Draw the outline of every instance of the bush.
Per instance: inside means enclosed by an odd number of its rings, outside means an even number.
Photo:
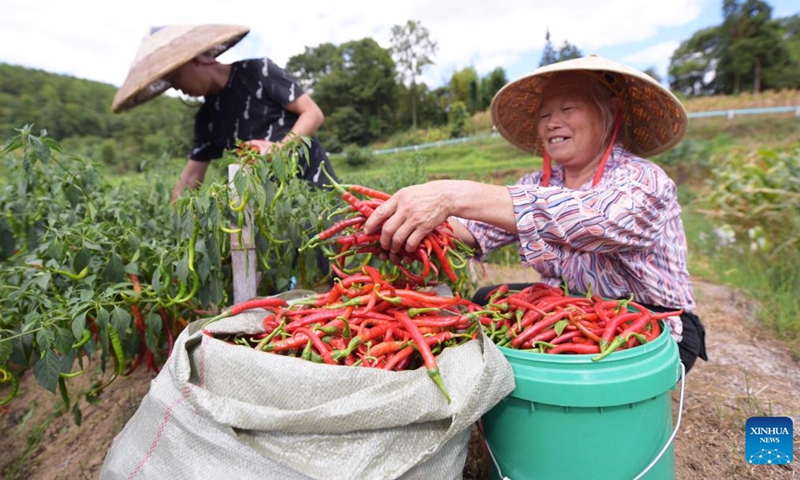
[[[468,109],[465,103],[460,101],[457,101],[450,105],[450,108],[448,116],[448,123],[450,127],[450,134],[451,138],[458,138],[466,136],[468,132],[468,128],[470,121],[470,117]]]
[[[351,167],[358,167],[366,165],[373,162],[375,158],[374,154],[369,149],[356,146],[357,145],[349,145],[344,149],[345,163]]]

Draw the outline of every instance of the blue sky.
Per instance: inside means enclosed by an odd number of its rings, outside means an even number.
[[[158,0],[140,0],[126,4],[105,0],[5,0],[0,23],[0,62],[24,66],[103,82],[118,86],[123,82],[143,36],[153,25],[208,23],[242,24],[251,27],[250,35],[219,59],[226,62],[251,57],[269,56],[280,65],[308,48],[328,42],[339,44],[368,37],[389,48],[391,27],[413,19],[422,23],[438,46],[435,65],[425,69],[423,81],[433,88],[447,82],[454,71],[473,66],[481,76],[498,67],[505,68],[509,81],[537,68],[548,29],[555,47],[567,40],[585,54],[596,54],[643,70],[652,67],[664,79],[670,55],[680,43],[702,28],[720,24],[722,0],[672,0],[663,3],[650,0],[561,0],[552,3],[539,0],[507,0],[499,3],[482,0],[408,0],[387,3],[370,0],[306,0],[302,2],[266,2],[262,0]],[[800,13],[798,0],[770,0],[774,19]]]

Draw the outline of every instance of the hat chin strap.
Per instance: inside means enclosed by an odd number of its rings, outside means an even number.
[[[621,110],[619,111],[615,119],[614,127],[610,143],[606,149],[595,174],[592,185],[593,187],[597,185],[602,177],[606,164],[616,140],[621,121]],[[543,151],[543,171],[541,181],[541,186],[546,187],[550,186],[550,182],[552,173],[552,160],[545,148]]]

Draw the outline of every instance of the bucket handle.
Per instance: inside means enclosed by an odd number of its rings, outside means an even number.
[[[681,371],[681,385],[678,409],[676,423],[672,433],[666,443],[658,454],[645,469],[636,476],[633,480],[639,480],[645,475],[658,463],[672,443],[678,431],[680,425],[683,407],[685,387],[685,380],[686,370],[684,364],[680,361]],[[487,438],[484,435],[484,442],[490,457],[499,476],[503,480],[512,480],[503,474],[500,466],[495,457],[492,449]]]

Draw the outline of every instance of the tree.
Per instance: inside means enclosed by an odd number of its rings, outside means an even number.
[[[741,2],[734,0],[723,0],[723,22],[722,26],[718,70],[717,74],[724,86],[723,93],[740,93],[746,83],[752,83],[752,92],[759,93],[763,87],[763,69],[770,65],[789,64],[789,56],[782,44],[780,24],[771,19],[772,7],[760,0],[745,0]]]
[[[338,50],[338,47],[331,43],[325,43],[315,47],[305,47],[304,53],[291,57],[287,63],[286,70],[294,76],[305,90],[309,91],[313,91],[316,84],[320,78],[330,74],[338,68],[341,68],[341,57]]]
[[[401,69],[400,73],[403,79],[410,82],[410,93],[412,116],[412,127],[415,131],[417,127],[417,112],[416,79],[422,74],[423,68],[434,63],[432,59],[436,52],[437,46],[430,38],[429,31],[418,21],[409,20],[404,26],[397,25],[392,27],[391,52],[397,64]]]
[[[550,38],[550,33],[548,28],[545,36],[546,41],[539,67],[567,60],[579,58],[583,56],[579,49],[565,40],[561,48],[556,52],[552,45]]]
[[[540,67],[555,63],[557,62],[557,55],[550,39],[550,34],[549,29],[547,29],[545,39],[546,40],[541,59],[540,58],[539,67]]]
[[[474,113],[477,109],[479,101],[478,90],[478,76],[476,70],[472,67],[467,67],[452,74],[450,82],[450,88],[452,92],[452,99],[453,103],[458,102],[462,102],[469,113]]]
[[[781,34],[782,43],[787,54],[788,59],[785,65],[765,65],[763,72],[764,83],[775,89],[800,89],[800,15],[794,15],[777,20]]]
[[[383,116],[386,110],[384,106],[394,107],[396,86],[396,66],[388,50],[382,47],[370,37],[361,40],[348,42],[336,47],[331,44],[323,44],[315,48],[307,48],[303,54],[291,57],[287,63],[287,69],[313,88],[315,101],[326,115],[327,119],[320,133],[320,138],[327,137],[332,144],[356,143],[363,145],[379,137],[387,123]],[[363,124],[355,126],[359,121]]]
[[[566,40],[558,52],[558,62],[572,59],[576,59],[582,57],[583,55],[577,47],[571,44]]]
[[[670,59],[670,64],[668,68],[669,84],[672,90],[681,92],[685,95],[694,95],[711,94],[715,92],[715,75],[721,35],[720,33],[721,27],[717,26],[704,29],[697,32],[689,39],[681,43]]]
[[[494,97],[499,90],[508,83],[506,72],[501,66],[492,71],[485,77],[481,80],[481,109],[484,109],[490,106]]]

